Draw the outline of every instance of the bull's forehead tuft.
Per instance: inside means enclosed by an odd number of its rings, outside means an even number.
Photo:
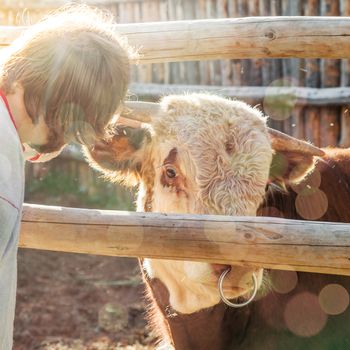
[[[264,132],[266,125],[266,119],[260,111],[251,107],[243,102],[226,99],[215,95],[199,94],[189,94],[187,95],[173,95],[164,97],[161,103],[162,110],[165,112],[161,119],[157,120],[154,126],[158,135],[164,134],[167,135],[179,135],[184,132],[188,138],[189,134],[185,132],[188,130],[192,132],[199,128],[208,130],[212,127],[220,126],[223,127],[236,127],[238,132],[240,130],[255,128]]]

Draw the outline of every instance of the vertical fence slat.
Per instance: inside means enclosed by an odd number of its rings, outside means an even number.
[[[210,62],[208,61],[200,61],[199,64],[200,75],[199,79],[199,83],[202,85],[210,85],[210,75],[209,66]],[[200,19],[206,18],[207,5],[207,1],[205,0],[198,0],[197,7],[197,18]]]
[[[141,78],[142,83],[152,82],[152,71],[153,65],[151,64],[141,64],[140,67],[139,71]],[[153,14],[150,8],[150,5],[151,1],[144,1],[140,3],[141,7],[141,22],[148,22],[152,21]]]
[[[251,84],[251,64],[252,60],[246,59],[241,59],[241,78],[240,76],[241,83],[240,81],[241,86],[247,86]],[[238,9],[237,7],[238,17],[246,17],[250,15],[249,12],[249,5],[247,1],[243,0],[239,0],[237,1]]]
[[[221,67],[221,63],[219,59],[214,61],[210,61],[210,63],[209,67],[211,84],[214,85],[221,85],[222,83]],[[216,0],[207,0],[207,18],[216,18],[218,17],[217,8],[217,4]]]
[[[140,2],[133,2],[132,5],[133,17],[133,21],[136,22],[141,22],[141,7]],[[131,68],[131,81],[142,81],[142,73],[139,71],[143,68],[141,68],[137,65],[133,65]]]
[[[337,107],[324,107],[321,112],[321,146],[336,146],[338,142],[339,132],[339,112]],[[321,87],[332,87],[339,86],[340,80],[340,60],[324,59],[321,62]],[[338,16],[340,12],[339,0],[322,0],[321,5],[321,15],[326,16]]]
[[[282,61],[279,59],[272,59],[271,70],[270,72],[272,80],[280,79],[282,76]],[[271,0],[270,15],[273,16],[281,16],[282,12],[281,2],[277,0]]]
[[[129,4],[128,12],[129,10],[131,15],[131,22],[135,23],[136,22],[140,22],[140,16],[139,3],[137,2],[133,2]],[[132,65],[131,70],[130,68],[131,76],[130,80],[133,81],[139,81],[139,67],[136,65]],[[113,4],[114,6],[116,5],[114,4]]]
[[[185,16],[184,17],[184,12],[183,3],[187,0],[178,0],[176,1],[175,14],[175,19],[178,20],[184,20]],[[178,62],[179,70],[179,80],[178,80],[180,84],[186,84],[186,63],[184,62]]]
[[[340,133],[340,138],[339,145],[342,147],[350,147],[350,104],[341,108]],[[341,86],[350,86],[350,66],[349,59],[343,59],[341,62]],[[350,0],[341,0],[341,12],[343,16],[350,16]]]
[[[126,3],[120,3],[119,6],[119,23],[128,23],[132,22],[132,19],[130,17],[130,13],[128,10],[128,4]]]
[[[291,127],[290,134],[294,137],[301,139],[305,139],[304,125],[303,112],[303,108],[299,106],[295,106],[292,113],[291,120]]]
[[[263,86],[267,86],[271,83],[270,70],[271,60],[267,59],[262,59],[261,69],[262,83]],[[270,0],[259,0],[259,10],[260,16],[269,16],[271,12],[270,7]]]
[[[312,107],[305,107],[304,112],[304,125],[305,139],[315,144],[316,146],[320,146],[320,109],[310,106]],[[305,67],[305,86],[310,87],[316,88],[320,86],[320,65],[318,59],[307,59],[304,61]],[[317,16],[320,14],[319,7],[319,0],[309,0],[304,3],[304,14],[307,16]]]
[[[346,106],[342,107],[341,112],[341,135],[339,145],[342,147],[346,147],[346,148],[350,147],[350,103]]]
[[[186,84],[188,84],[193,85],[198,84],[199,78],[199,67],[198,62],[192,61],[194,62],[186,62],[184,65],[185,71],[186,73],[185,78]],[[184,19],[187,20],[191,20],[196,19],[195,6],[196,8],[196,2],[192,1],[184,1],[183,6],[184,4]]]
[[[282,61],[279,59],[269,59],[269,81],[268,85],[272,84],[276,84],[274,82],[282,77]],[[280,16],[282,11],[281,2],[280,0],[270,0],[270,16]],[[273,128],[283,131],[284,131],[284,122],[279,120],[270,119],[269,121],[269,125]]]
[[[159,84],[164,84],[165,78],[165,76],[164,63],[158,63],[152,65],[152,81]],[[162,0],[156,0],[151,2],[151,9],[153,16],[151,19],[153,21],[161,20],[162,15],[161,14],[161,8],[160,4]]]
[[[160,0],[159,3],[160,20],[163,21],[167,21],[169,20],[168,15],[168,2],[165,0]],[[170,82],[170,64],[168,63],[163,63],[164,78],[163,83],[165,84],[169,84]]]
[[[174,84],[179,83],[179,66],[176,61],[176,63],[169,63],[169,80],[171,84]],[[167,0],[167,7],[168,17],[169,21],[176,20],[176,13],[175,9],[176,5],[174,0]]]
[[[231,61],[229,60],[221,60],[221,69],[222,85],[227,86],[233,85],[232,84],[232,68]],[[217,3],[217,8],[218,18],[225,18],[229,17],[228,8],[228,6],[229,0],[218,0]]]
[[[257,86],[261,86],[262,84],[262,73],[261,69],[262,63],[262,59],[251,59],[250,62],[249,81],[249,85]],[[251,16],[255,17],[259,16],[259,0],[252,0],[248,2],[248,15]]]
[[[295,59],[283,59],[282,64],[282,71],[283,79],[287,79],[288,83],[290,81],[291,85],[300,86],[299,76],[300,68],[300,59]],[[287,134],[296,134],[296,130],[299,130],[299,124],[304,122],[301,119],[300,109],[297,108],[292,109],[290,117],[285,120],[283,124],[284,130]],[[301,12],[301,5],[300,0],[288,1],[290,0],[282,0],[282,16],[299,16]]]
[[[240,86],[241,84],[241,68],[242,68],[241,64],[241,60],[238,59],[234,59],[229,62],[231,62],[232,80],[232,84],[235,86]],[[236,1],[230,1],[231,5],[229,8],[229,15],[230,17],[235,18],[239,17],[239,13],[237,9],[238,7],[238,3],[237,5],[238,0],[234,0]]]

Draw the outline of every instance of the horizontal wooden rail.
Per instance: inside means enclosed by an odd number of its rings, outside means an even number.
[[[94,210],[32,205],[26,204],[24,208],[20,247],[57,251],[116,256],[202,261],[214,263],[232,264],[279,269],[346,275],[350,275],[350,224],[299,221],[262,217],[235,217],[221,216],[175,215]]]
[[[61,6],[67,5],[71,1],[63,0],[34,0],[36,1],[30,0],[9,0],[5,1],[0,1],[2,10],[6,10],[21,11],[28,10],[30,11],[35,10],[39,11],[48,10],[54,10]],[[84,0],[84,3],[93,6],[103,6],[116,4],[121,3],[140,2],[140,0]]]
[[[322,88],[294,87],[274,87],[252,86],[242,86],[238,87],[224,86],[183,85],[168,84],[138,83],[130,83],[129,88],[130,92],[139,96],[145,96],[155,98],[170,94],[182,94],[186,92],[196,93],[205,92],[213,93],[228,97],[246,100],[258,101],[262,100],[267,96],[270,98],[278,98],[296,105],[320,106],[343,105],[350,103],[350,87]]]
[[[130,44],[139,49],[140,56],[139,63],[145,63],[204,60],[231,58],[229,59],[248,58],[350,58],[350,17],[309,17],[303,16],[287,17],[255,17],[224,19],[138,23],[117,25],[116,30],[126,35]],[[8,45],[23,31],[24,27],[0,27],[0,46]]]

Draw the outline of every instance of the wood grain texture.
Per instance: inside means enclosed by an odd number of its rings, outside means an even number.
[[[140,54],[139,63],[146,63],[233,58],[286,58],[290,57],[303,58],[348,58],[350,50],[350,17],[297,17],[254,17],[227,19],[199,20],[122,24],[116,26],[116,30],[122,34],[126,35],[130,44],[139,49]],[[20,34],[21,29],[16,27],[0,27],[0,45],[8,45]]]
[[[341,122],[340,139],[339,143],[340,147],[342,147],[346,148],[350,147],[350,105],[346,105],[348,106],[344,106],[341,110]]]
[[[284,95],[288,96],[296,105],[305,106],[319,106],[342,105],[350,103],[350,87],[322,88],[323,89],[300,87],[274,87],[252,86],[211,86],[199,85],[153,84],[131,83],[129,87],[130,91],[134,94],[142,96],[146,96],[157,97],[169,94],[181,94],[184,92],[191,92],[195,93],[204,92],[214,93],[233,98],[254,101],[259,101],[264,99],[267,93],[270,97]]]
[[[44,206],[26,204],[24,208],[20,241],[20,247],[38,249],[126,257],[144,257],[164,259],[204,261],[213,263],[232,264],[278,269],[350,275],[350,224],[311,222],[262,217],[245,217],[178,215],[108,211]]]

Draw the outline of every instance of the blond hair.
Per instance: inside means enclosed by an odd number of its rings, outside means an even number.
[[[125,97],[129,78],[129,59],[131,51],[124,39],[119,36],[113,28],[113,22],[111,16],[106,13],[84,6],[80,5],[62,8],[30,28],[10,46],[8,53],[1,63],[0,85],[5,93],[10,93],[14,83],[19,83],[24,88],[24,102],[28,113],[35,124],[38,120],[38,116],[43,115],[46,123],[50,129],[60,136],[58,144],[64,139],[74,136],[82,143],[88,143],[92,131],[97,134],[102,134],[106,125]],[[57,144],[52,147],[57,148]]]

